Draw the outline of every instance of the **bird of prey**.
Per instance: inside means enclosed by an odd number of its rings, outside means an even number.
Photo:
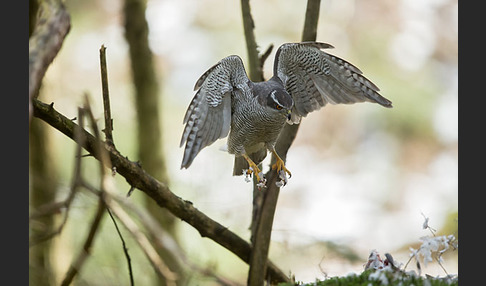
[[[358,102],[373,102],[389,108],[393,106],[389,100],[380,95],[378,87],[362,75],[361,70],[347,61],[323,51],[327,48],[333,48],[331,44],[317,42],[283,43],[276,52],[273,69],[273,76],[265,82],[253,82],[248,78],[241,58],[235,54],[224,58],[206,71],[197,81],[194,88],[196,92],[187,110],[183,121],[185,125],[180,144],[185,146],[181,168],[188,168],[201,150],[219,139],[227,136],[227,151],[235,156],[233,175],[247,174],[247,178],[253,174],[261,185],[265,184],[263,174],[257,165],[263,161],[269,151],[275,155],[276,163],[271,167],[281,174],[291,174],[275,150],[276,141],[285,124],[299,123],[301,118],[327,104],[350,104]]]

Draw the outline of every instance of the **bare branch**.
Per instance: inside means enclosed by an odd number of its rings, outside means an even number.
[[[107,145],[108,144],[114,145],[113,137],[112,133],[113,129],[113,120],[111,116],[111,112],[109,95],[108,80],[106,60],[106,48],[103,44],[100,49],[100,66],[101,72],[102,92],[104,111],[105,127],[102,131],[105,133]]]
[[[91,227],[82,249],[78,255],[78,256],[71,265],[66,275],[61,284],[63,286],[70,285],[74,278],[79,272],[87,257],[89,256],[94,239],[99,227],[102,218],[106,210],[105,205],[102,198],[100,197],[96,214],[91,225]]]
[[[249,77],[251,80],[256,82],[263,81],[263,74],[258,53],[258,47],[255,39],[254,30],[255,25],[252,16],[250,7],[249,0],[241,0],[241,5],[243,24],[244,31],[248,53]]]
[[[106,209],[104,200],[103,191],[106,186],[106,182],[105,178],[107,174],[101,162],[100,172],[102,177],[101,180],[101,187],[102,191],[99,197],[98,209],[94,218],[89,232],[82,249],[75,260],[74,260],[61,284],[62,285],[69,285],[80,271],[85,262],[88,257],[101,221]],[[99,134],[96,123],[92,114],[89,103],[87,94],[85,94],[85,103],[83,109],[78,108],[78,118],[80,118],[80,125],[76,129],[76,136],[78,144],[76,155],[77,160],[76,160],[73,190],[76,188],[81,185],[81,148],[84,138],[81,131],[84,121],[84,115],[87,114],[96,137],[99,139]],[[101,143],[96,146],[97,151],[102,154],[101,157],[106,159],[106,156],[101,153],[106,153],[101,150],[102,148]],[[70,196],[69,204],[73,200],[74,196]],[[65,217],[67,220],[67,212]]]
[[[315,41],[317,36],[317,31],[320,7],[320,0],[308,0],[307,3],[305,19],[302,36],[302,41]]]
[[[121,240],[124,253],[127,260],[129,275],[130,281],[130,285],[134,286],[134,281],[132,268],[131,263],[131,259],[127,249],[125,241],[118,227],[118,225],[110,210],[107,208],[108,213],[110,216],[114,225],[118,235],[119,235],[120,239]]]
[[[270,169],[265,176],[268,180],[266,189],[264,189],[263,194],[256,194],[259,196],[254,196],[254,205],[259,208],[253,210],[252,231],[252,238],[253,248],[250,260],[250,267],[248,281],[248,285],[263,285],[264,277],[267,277],[266,268],[275,211],[279,193],[279,188],[275,183],[278,176],[276,170]],[[320,0],[308,0],[307,5],[305,21],[302,39],[305,41],[312,41],[316,39],[317,29],[317,25],[319,14]],[[287,153],[295,138],[300,124],[286,125],[279,136],[276,145],[276,151],[285,162]],[[276,157],[272,154],[271,165],[276,162]]]
[[[108,151],[112,166],[116,167],[117,173],[124,177],[130,185],[144,192],[155,201],[160,206],[166,208],[177,217],[186,222],[198,230],[201,236],[209,238],[232,252],[244,261],[248,263],[251,250],[250,245],[240,237],[195,208],[191,202],[184,200],[173,193],[168,186],[152,177],[147,173],[136,163],[129,160],[112,147],[104,145],[104,149]],[[34,112],[34,116],[43,120],[70,138],[74,138],[74,130],[77,125],[69,119],[55,110],[53,107],[34,98],[33,102]],[[85,139],[82,147],[93,155],[96,159],[100,160],[100,156],[95,147],[100,141],[83,129],[82,133]],[[269,261],[267,264],[267,270],[274,282],[288,282],[289,278],[277,267]]]
[[[256,223],[255,230],[252,238],[253,248],[250,259],[250,272],[248,278],[248,285],[263,285],[264,278],[272,275],[266,273],[268,256],[271,237],[271,232],[273,225],[275,211],[279,193],[279,188],[275,185],[277,180],[277,176],[276,172],[270,172],[266,174],[267,182],[267,188],[263,190],[263,197],[262,206],[259,211],[257,219],[254,223]]]
[[[81,147],[84,143],[83,141],[85,137],[81,135],[81,127],[77,126],[74,130],[74,139],[78,144],[76,150],[75,160],[73,173],[73,177],[69,194],[65,200],[61,202],[52,203],[41,208],[35,213],[31,215],[30,219],[40,216],[51,215],[65,209],[63,219],[59,226],[53,231],[40,237],[35,237],[30,240],[29,246],[33,246],[39,243],[47,240],[61,233],[68,219],[70,206],[79,188],[82,184],[81,171],[81,160],[82,158],[81,153],[82,149]],[[84,113],[81,108],[78,108],[78,115],[80,126],[83,126],[84,118]],[[53,108],[51,104],[49,108]]]
[[[167,265],[162,260],[153,246],[144,234],[140,230],[136,224],[126,212],[117,204],[111,200],[107,198],[107,203],[112,212],[122,223],[125,227],[132,235],[135,239],[151,263],[156,272],[164,278],[167,285],[176,285],[177,275],[169,269]]]
[[[273,44],[270,44],[266,51],[259,57],[260,64],[260,68],[262,72],[262,79],[263,77],[263,67],[266,60],[268,58],[272,51],[274,46]]]

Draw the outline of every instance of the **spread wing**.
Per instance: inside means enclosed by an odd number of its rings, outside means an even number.
[[[243,91],[248,88],[248,78],[242,61],[240,57],[234,55],[226,57],[205,72],[198,80],[195,85],[194,90],[197,91],[186,112],[183,122],[185,126],[180,144],[181,148],[185,144],[184,154],[181,168],[185,168],[189,167],[196,156],[204,147],[208,146],[218,139],[226,137],[228,135],[231,124],[231,101],[232,93],[238,90]]]
[[[392,103],[378,93],[379,88],[364,76],[358,68],[350,63],[340,58],[322,51],[322,49],[334,47],[326,43],[310,42],[303,42],[301,43],[290,43],[280,46],[275,58],[274,69],[274,75],[277,75],[282,81],[285,88],[293,98],[295,103],[292,114],[292,122],[296,123],[299,122],[301,117],[305,117],[307,114],[320,108],[328,103],[335,104],[349,104],[366,101],[377,103],[385,107],[392,107]]]

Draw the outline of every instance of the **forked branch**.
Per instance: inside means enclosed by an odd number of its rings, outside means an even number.
[[[160,206],[166,208],[177,217],[186,222],[198,230],[202,237],[207,237],[229,250],[248,264],[251,248],[247,242],[224,226],[210,218],[206,215],[194,207],[193,203],[182,199],[174,194],[167,185],[157,180],[144,171],[137,163],[129,160],[113,147],[103,143],[104,148],[109,155],[112,167],[116,167],[117,173],[124,177],[130,185],[142,191],[152,198]],[[55,110],[53,106],[34,99],[33,102],[34,112],[34,116],[41,119],[70,138],[74,140],[74,130],[79,126],[68,118]],[[96,150],[95,146],[101,142],[85,130],[81,129],[84,137],[83,148],[93,155],[96,159],[101,160],[100,153]],[[274,282],[288,282],[289,278],[277,267],[269,261],[267,267],[268,274]]]

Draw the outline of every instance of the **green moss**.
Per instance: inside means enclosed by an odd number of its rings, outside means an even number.
[[[429,276],[425,277],[416,275],[414,272],[404,272],[400,270],[393,271],[389,270],[367,270],[359,274],[353,274],[341,277],[333,277],[320,281],[316,280],[315,282],[307,283],[298,282],[294,283],[281,283],[277,286],[311,285],[320,286],[336,286],[340,285],[351,286],[366,286],[389,285],[412,286],[442,286],[449,285],[458,286],[458,280],[457,276],[453,277],[433,277]]]

